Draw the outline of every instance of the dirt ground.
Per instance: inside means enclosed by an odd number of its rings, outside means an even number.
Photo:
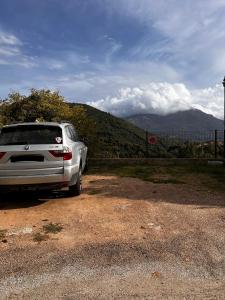
[[[167,299],[225,299],[225,192],[210,191],[196,183],[196,179],[188,184],[157,184],[134,178],[122,178],[114,176],[87,175],[84,179],[84,190],[82,196],[71,198],[64,192],[57,192],[47,195],[4,195],[0,201],[0,299]],[[46,233],[44,226],[50,223],[59,224],[63,229],[57,233]]]

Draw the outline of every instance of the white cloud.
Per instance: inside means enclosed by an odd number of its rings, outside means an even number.
[[[77,92],[81,93],[85,91],[89,91],[93,86],[91,83],[81,77],[77,76],[67,76],[65,77],[60,77],[55,84],[58,89],[66,89],[68,93],[69,91],[70,93],[73,92],[76,96],[76,92]]]
[[[78,72],[68,71],[67,65],[69,64],[69,59],[65,58],[65,67],[56,72],[52,72],[47,74],[44,72],[39,75],[32,76],[33,84],[34,87],[48,87],[54,89],[59,89],[64,96],[71,101],[85,102],[89,100],[97,100],[103,97],[105,98],[109,95],[114,95],[116,91],[124,87],[134,87],[146,84],[150,81],[158,80],[171,81],[178,80],[179,76],[175,71],[166,65],[162,64],[155,65],[157,64],[147,62],[135,63],[119,62],[112,65],[96,64],[91,65],[93,71],[86,70],[82,72]],[[51,60],[47,61],[41,64],[49,69],[54,61]],[[77,68],[79,68],[78,64]]]
[[[20,54],[20,50],[18,48],[14,47],[15,48],[9,47],[0,47],[0,56],[13,56],[18,55]]]
[[[67,49],[57,57],[45,57],[33,58],[24,54],[23,43],[13,34],[0,31],[0,65],[14,65],[29,68],[39,65],[42,67],[30,71],[24,80],[22,88],[33,87],[47,87],[58,90],[70,100],[84,102],[91,98],[90,104],[117,115],[141,113],[154,113],[165,114],[194,107],[222,118],[223,114],[223,94],[221,85],[217,85],[210,88],[198,88],[212,85],[224,77],[225,55],[225,0],[140,0],[120,0],[115,1],[103,0],[98,2],[107,9],[113,18],[113,13],[120,14],[124,18],[132,18],[133,22],[144,24],[145,32],[141,41],[133,44],[131,39],[127,50],[125,40],[105,35],[100,38],[105,42],[101,61],[93,61],[92,56],[87,56],[88,51],[78,53]],[[20,77],[15,87],[21,88]],[[123,52],[123,58],[119,55],[121,48]],[[189,87],[182,83],[185,82]]]
[[[129,87],[120,89],[116,96],[108,96],[99,100],[87,103],[99,109],[109,112],[116,115],[125,116],[136,114],[148,113],[161,114],[163,115],[179,111],[186,110],[193,108],[199,109],[205,112],[213,115],[219,118],[223,118],[223,91],[222,86],[217,85],[213,88],[193,90],[189,90],[184,84],[178,83],[174,84],[164,83],[159,83],[151,82],[149,84],[131,88]]]
[[[196,87],[208,85],[210,83],[215,83],[217,78],[222,77],[224,72],[225,50],[225,20],[224,16],[225,10],[225,0],[219,0],[208,1],[204,0],[142,0],[123,0],[113,1],[105,0],[109,11],[113,10],[117,14],[121,14],[121,16],[130,17],[147,28],[146,33],[142,40],[136,45],[130,49],[130,53],[136,58],[149,60],[167,63],[183,76],[184,79]],[[152,35],[160,37],[156,43],[152,38]]]
[[[6,61],[10,62],[10,60],[13,56],[17,56],[22,54],[21,53],[20,47],[22,44],[20,40],[15,36],[11,34],[5,33],[7,32],[0,31],[0,59],[3,61],[8,62]]]
[[[49,68],[49,69],[54,70],[59,70],[64,68],[65,67],[65,63],[61,61],[57,60],[47,60],[46,63]]]
[[[106,35],[104,35],[104,36],[99,39],[101,40],[105,40],[106,44],[105,61],[106,64],[110,64],[114,56],[122,47],[122,45],[115,40],[115,39],[110,36]]]
[[[15,35],[7,33],[6,32],[0,31],[0,45],[6,45],[15,46],[22,45],[22,43]]]
[[[36,66],[37,64],[34,60],[34,58],[29,56],[25,55],[22,50],[23,43],[14,35],[6,32],[0,31],[0,65],[10,65],[19,66],[27,68],[30,68]]]
[[[223,89],[222,84],[217,84],[216,86],[203,89],[199,89],[195,90],[192,91],[192,105],[193,107],[201,110],[207,113],[214,115],[215,117],[223,119],[224,115],[224,100]]]

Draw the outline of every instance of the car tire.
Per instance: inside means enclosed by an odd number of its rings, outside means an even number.
[[[69,186],[69,195],[72,196],[77,196],[81,194],[82,190],[82,170],[80,166],[79,170],[76,184]]]

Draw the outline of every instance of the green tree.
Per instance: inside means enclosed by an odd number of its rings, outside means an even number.
[[[21,95],[17,92],[9,94],[8,98],[3,101],[2,108],[2,112],[4,120],[4,123],[19,122],[32,122],[36,120],[53,121],[59,121],[63,119],[67,119],[71,117],[71,112],[63,97],[59,93],[59,92],[47,90],[41,90],[31,89],[31,93],[27,96]]]
[[[70,111],[71,115],[69,119],[72,124],[74,124],[74,125],[77,130],[79,135],[84,141],[88,146],[89,150],[89,155],[94,156],[99,152],[99,144],[97,140],[96,129],[96,123],[88,116],[86,111],[84,107],[80,105],[70,106]]]
[[[94,152],[97,151],[96,142],[95,122],[88,117],[84,108],[78,105],[73,106],[68,104],[58,91],[52,91],[43,89],[39,90],[35,89],[31,89],[30,94],[26,96],[16,92],[9,94],[7,98],[0,103],[0,126],[14,122],[23,122],[46,121],[58,121],[67,120],[74,124],[80,136],[87,138],[90,152],[94,155]]]

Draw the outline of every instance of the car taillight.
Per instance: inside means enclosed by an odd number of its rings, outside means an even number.
[[[0,152],[0,159],[4,156],[6,152]]]
[[[63,160],[71,160],[72,158],[72,152],[67,152],[69,153],[63,153]]]
[[[64,161],[65,160],[69,160],[72,159],[72,152],[69,148],[65,148],[62,150],[50,150],[49,152],[55,157],[62,157]]]

